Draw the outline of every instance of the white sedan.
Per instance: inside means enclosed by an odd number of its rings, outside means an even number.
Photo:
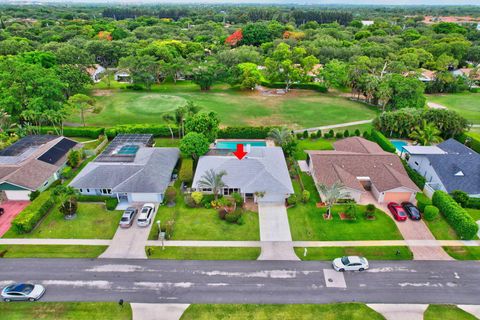
[[[357,256],[345,256],[343,257],[334,259],[332,264],[334,269],[341,272],[346,271],[363,271],[369,268],[368,260],[366,258]]]
[[[42,297],[45,292],[45,288],[41,285],[37,285],[26,283],[14,283],[4,288],[1,293],[2,297],[5,302],[16,301],[37,301]]]

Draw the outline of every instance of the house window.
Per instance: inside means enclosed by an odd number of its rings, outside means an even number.
[[[210,192],[213,190],[210,188],[203,188],[202,191],[205,192]]]
[[[49,181],[46,181],[43,185],[44,187],[48,185]]]
[[[414,164],[418,166],[419,165],[417,161],[413,162],[416,163]]]
[[[83,191],[83,189],[79,189],[79,192],[82,193]]]
[[[86,191],[88,193],[91,191],[87,188]]]
[[[232,193],[239,192],[239,188],[226,188],[224,189],[223,190],[223,195],[231,195]]]
[[[101,189],[101,193],[106,195],[110,195],[112,193],[111,189]]]

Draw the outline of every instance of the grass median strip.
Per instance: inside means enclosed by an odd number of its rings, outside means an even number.
[[[261,248],[252,247],[254,248],[248,247],[165,247],[163,250],[162,247],[146,247],[147,256],[151,259],[183,260],[256,260],[260,254]],[[150,249],[150,255],[148,254]]]
[[[307,253],[305,257],[305,248],[296,246],[295,251],[298,257],[304,261],[313,260],[332,260],[337,257],[354,255],[363,256],[371,260],[413,260],[413,255],[409,248],[405,246],[368,246],[364,247],[315,247],[307,248]]]
[[[0,303],[0,318],[3,320],[32,320],[36,319],[49,320],[59,319],[66,320],[88,320],[92,319],[113,320],[128,320],[132,319],[132,311],[129,303],[125,303],[123,307],[119,306],[117,302],[50,302],[20,303]]]
[[[442,248],[453,258],[457,260],[480,260],[480,247],[458,246],[447,246]]]
[[[314,319],[330,320],[339,319],[359,320],[368,319],[372,320],[385,318],[381,315],[368,307],[364,304],[356,303],[339,303],[337,304],[319,304],[315,305],[311,304],[269,305],[241,304],[196,304],[189,306],[181,318],[181,320],[188,320],[193,319],[197,320],[224,319],[234,320],[247,319],[253,320],[266,319],[301,319],[305,320]]]
[[[0,258],[96,258],[106,250],[107,246],[72,245],[0,245]]]
[[[434,320],[438,319],[447,320],[473,320],[477,318],[454,305],[430,305],[427,309],[424,314],[424,320]]]

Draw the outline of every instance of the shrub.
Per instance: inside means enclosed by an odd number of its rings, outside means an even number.
[[[343,134],[344,137],[349,137],[350,135],[349,131],[350,130],[346,129]]]
[[[73,177],[74,175],[74,173],[71,167],[70,166],[65,166],[61,172],[61,177],[64,179],[69,179]]]
[[[204,205],[209,204],[209,206],[214,199],[214,195],[212,194],[204,194],[203,197],[202,201],[200,202]]]
[[[480,198],[476,198],[470,197],[467,206],[469,208],[480,209]]]
[[[310,133],[310,138],[312,139],[316,139],[317,137],[316,133],[312,133],[311,135]]]
[[[292,194],[292,196],[291,194],[287,200],[288,205],[292,206],[296,205],[297,201],[297,196],[294,194]]]
[[[435,220],[438,216],[439,210],[438,208],[432,205],[427,205],[425,208],[423,216],[427,221],[431,221]]]
[[[99,136],[103,134],[105,129],[100,127],[64,127],[63,130],[63,135],[69,137],[85,137],[95,139],[99,137]],[[40,134],[44,134],[55,133],[55,128],[46,126],[40,128]]]
[[[322,136],[322,131],[320,130],[318,130],[316,136],[317,134],[317,138],[321,138]]]
[[[348,205],[345,211],[345,213],[348,218],[348,219],[355,220],[357,219],[357,206],[355,204],[352,204]]]
[[[172,131],[174,136],[178,136],[178,128],[175,126],[160,125],[152,124],[134,124],[130,125],[118,125],[114,127],[106,129],[105,133],[109,139],[113,138],[118,134],[151,134],[156,137],[172,137]]]
[[[412,181],[416,184],[419,189],[423,190],[424,187],[426,182],[426,179],[421,175],[409,166],[405,160],[401,159],[403,165],[408,175]]]
[[[109,197],[105,201],[105,205],[107,210],[112,211],[116,208],[118,204],[118,200],[117,198]]]
[[[68,154],[68,164],[72,167],[74,168],[78,166],[80,163],[82,156],[81,151],[79,150],[70,150]]]
[[[362,136],[364,136],[362,137],[366,139],[369,140],[371,139],[370,134],[368,131],[364,131]]]
[[[332,129],[330,129],[328,133],[330,138],[333,138],[335,135],[334,130]]]
[[[339,139],[343,138],[343,133],[341,132],[337,132],[335,135],[336,138]]]
[[[36,199],[40,194],[40,191],[36,190],[31,192],[30,191],[29,197],[30,201],[32,201]]]
[[[173,203],[175,200],[177,193],[174,187],[170,186],[168,186],[165,195],[168,203]]]
[[[97,202],[106,203],[104,202],[112,197],[105,196],[95,195],[79,195],[77,199],[80,202]]]
[[[241,194],[237,192],[233,193],[232,192],[232,196],[235,202],[237,207],[242,207],[244,202],[244,200]]]
[[[451,192],[451,194],[452,198],[461,206],[465,208],[466,207],[467,207],[469,200],[469,195],[465,192],[461,190],[455,190]]]
[[[305,139],[307,139],[309,135],[308,131],[306,130],[303,131],[303,136],[301,136]]]
[[[185,194],[184,200],[187,207],[194,208],[198,205],[197,204],[192,195],[188,194],[186,196]]]
[[[376,208],[374,204],[367,204],[365,210],[365,216],[367,219],[371,219],[375,217]]]
[[[183,159],[182,160],[181,165],[179,173],[179,177],[180,181],[189,184],[192,182],[193,178],[193,159],[189,158],[185,158]]]
[[[432,202],[426,195],[422,193],[418,193],[416,198],[417,200],[417,205],[418,209],[422,212],[424,212],[426,206],[431,205],[432,203]]]
[[[382,133],[376,130],[372,129],[371,134],[371,140],[375,141],[383,150],[389,152],[394,153],[396,152],[396,148],[392,143],[392,142],[385,137]]]
[[[237,223],[237,222],[240,218],[242,214],[242,210],[236,209],[238,210],[235,210],[226,214],[225,216],[225,220],[230,223]]]
[[[298,139],[302,139],[303,138],[303,134],[301,133],[296,133],[296,138]]]
[[[219,130],[218,134],[218,138],[225,139],[232,139],[230,138],[237,139],[263,139],[267,138],[269,133],[273,127],[228,127]]]
[[[15,218],[12,223],[12,228],[17,234],[21,234],[31,232],[37,224],[54,206],[55,202],[50,191],[47,191],[42,193],[33,201],[19,214]]]
[[[191,193],[191,197],[194,201],[196,205],[199,205],[202,201],[203,197],[203,193],[198,191],[196,191]]]
[[[461,239],[469,240],[475,237],[478,231],[478,226],[472,217],[449,195],[442,191],[438,190],[434,192],[432,199],[432,203],[438,208],[452,228],[453,228]]]
[[[307,190],[303,190],[302,195],[302,201],[303,203],[307,203],[309,201],[310,197],[310,192]]]
[[[356,129],[354,133],[356,137],[357,136],[361,136],[361,133],[359,129]]]
[[[62,213],[66,216],[71,216],[75,214],[77,212],[78,206],[77,198],[75,197],[71,197],[71,198],[66,200],[65,202],[60,205],[59,210]]]

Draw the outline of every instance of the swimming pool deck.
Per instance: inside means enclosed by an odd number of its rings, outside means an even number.
[[[234,142],[232,141],[239,142],[264,142],[266,143],[266,147],[274,147],[275,145],[274,141],[269,139],[218,139],[213,143],[209,145],[210,149],[215,149],[217,144],[220,142]]]

